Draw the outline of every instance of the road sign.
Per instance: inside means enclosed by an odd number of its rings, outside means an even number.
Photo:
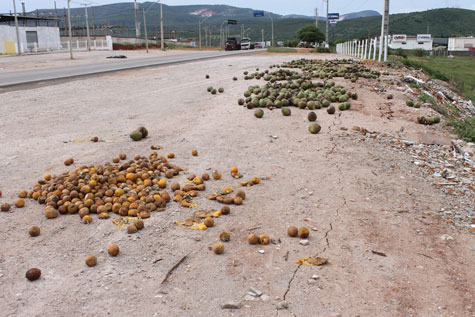
[[[254,17],[264,17],[264,11],[254,11],[253,14]]]
[[[227,24],[228,23],[229,24],[236,25],[237,24],[237,20],[228,20]]]
[[[331,27],[332,26],[333,27],[337,25],[337,21],[335,20],[330,20],[329,22]]]
[[[339,13],[328,13],[328,20],[339,20]]]
[[[280,46],[283,46],[284,44],[284,42],[283,41],[279,41],[276,43]]]

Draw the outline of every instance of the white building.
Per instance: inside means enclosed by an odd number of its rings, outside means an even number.
[[[415,37],[411,37],[404,34],[398,34],[390,36],[390,41],[388,46],[392,49],[398,49],[400,48],[404,50],[412,50],[419,49],[428,50],[432,50],[433,42],[430,34],[420,34]]]
[[[30,52],[53,51],[57,51],[61,49],[61,44],[59,27],[58,27],[55,19],[40,18],[23,16],[18,16],[19,33],[20,41],[20,49],[22,53]],[[15,29],[14,15],[0,15],[0,54],[15,54],[18,52],[16,28]]]
[[[448,43],[448,51],[475,51],[475,37],[471,36],[473,37],[465,37],[449,38]]]

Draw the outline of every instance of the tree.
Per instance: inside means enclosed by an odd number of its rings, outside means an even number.
[[[322,42],[325,38],[324,34],[315,26],[313,25],[308,25],[299,29],[296,34],[295,37],[301,41],[306,42]]]

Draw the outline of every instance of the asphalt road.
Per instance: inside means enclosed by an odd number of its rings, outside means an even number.
[[[93,75],[132,69],[171,64],[188,62],[239,55],[246,54],[253,54],[265,51],[262,49],[258,50],[242,51],[219,52],[191,53],[182,55],[174,56],[154,57],[129,60],[125,59],[120,59],[112,61],[107,60],[107,62],[73,66],[29,70],[0,73],[0,88],[6,88],[61,79],[74,78]]]

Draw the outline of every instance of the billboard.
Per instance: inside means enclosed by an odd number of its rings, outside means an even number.
[[[392,41],[395,42],[405,42],[407,38],[408,37],[404,34],[397,34],[392,36]]]
[[[429,34],[418,34],[417,37],[417,41],[431,41],[431,35]]]
[[[264,11],[253,11],[253,16],[256,17],[264,17]]]
[[[328,13],[328,20],[339,20],[339,13]]]

